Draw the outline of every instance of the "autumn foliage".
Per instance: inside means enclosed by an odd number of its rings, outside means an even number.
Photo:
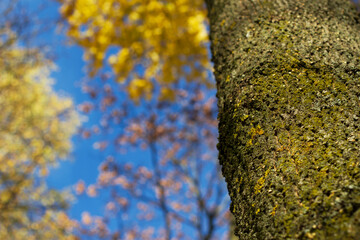
[[[209,58],[207,25],[205,3],[199,0],[192,1],[186,0],[175,1],[143,0],[128,1],[124,0],[71,0],[62,2],[60,12],[66,21],[67,33],[71,41],[84,49],[84,58],[88,63],[87,73],[90,80],[84,82],[83,90],[90,95],[90,100],[79,107],[86,113],[100,113],[102,117],[98,126],[83,130],[82,135],[86,138],[100,135],[103,139],[94,144],[94,147],[104,152],[105,158],[99,168],[99,175],[96,183],[88,185],[81,180],[75,189],[80,193],[87,192],[91,198],[108,192],[104,216],[94,216],[88,212],[83,213],[83,221],[82,233],[116,239],[196,239],[224,239],[228,232],[228,200],[217,162],[216,142],[217,138],[216,102],[212,88],[211,66]]]
[[[50,190],[46,187],[45,180],[50,168],[56,165],[59,159],[65,158],[71,149],[70,139],[79,124],[79,118],[70,99],[58,95],[52,90],[50,74],[53,66],[37,48],[21,47],[23,37],[14,29],[15,23],[0,25],[0,92],[0,104],[3,114],[0,141],[0,239],[71,239],[92,237],[98,239],[195,239],[224,239],[228,234],[229,222],[228,199],[217,161],[217,114],[209,56],[205,2],[198,0],[162,1],[158,0],[58,0],[61,4],[60,10],[70,42],[84,48],[84,60],[88,63],[86,72],[88,79],[83,82],[82,90],[90,96],[89,100],[78,107],[85,114],[102,116],[98,125],[82,128],[80,133],[84,139],[94,139],[93,147],[104,153],[104,159],[99,159],[99,175],[95,182],[89,183],[81,180],[74,186],[74,193],[79,196],[84,194],[92,198],[100,197],[104,200],[103,214],[97,216],[89,209],[82,214],[80,221],[71,220],[65,211],[69,204],[70,194]],[[5,5],[9,13],[15,9],[9,2]]]
[[[70,138],[74,134],[79,121],[70,99],[57,95],[51,88],[52,80],[49,76],[52,66],[35,48],[20,47],[19,36],[12,28],[17,23],[5,21],[8,11],[0,8],[3,19],[0,25],[0,106],[1,111],[0,120],[1,124],[0,131],[0,239],[11,239],[15,240],[30,239],[76,239],[71,233],[75,223],[70,219],[64,211],[68,205],[69,198],[67,194],[48,189],[44,181],[50,167],[56,165],[58,159],[66,157],[71,148]]]
[[[182,79],[210,84],[208,73],[209,68],[208,37],[206,29],[206,12],[204,2],[200,0],[161,1],[157,0],[135,0],[131,1],[123,0],[59,0],[63,3],[60,10],[68,25],[67,34],[75,43],[84,48],[85,52],[84,58],[90,63],[88,69],[90,76],[94,76],[107,62],[113,71],[116,81],[127,84],[128,97],[136,101],[142,98],[150,99],[154,90],[161,91],[158,95],[159,100],[174,100],[175,83]]]

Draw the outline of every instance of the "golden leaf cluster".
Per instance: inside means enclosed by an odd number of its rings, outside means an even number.
[[[208,48],[207,50],[208,38],[206,26],[206,10],[203,0],[68,0],[57,0],[62,3],[61,14],[67,21],[69,25],[67,34],[74,42],[85,49],[85,59],[89,62],[90,76],[94,76],[107,62],[111,67],[118,82],[129,83],[128,90],[130,98],[136,101],[142,98],[151,99],[155,82],[161,88],[166,89],[159,93],[159,100],[171,100],[175,97],[171,85],[181,80],[208,82],[207,71],[210,67]]]
[[[75,239],[71,234],[71,229],[74,225],[73,221],[69,219],[63,210],[67,203],[66,196],[55,191],[47,190],[44,178],[48,173],[48,167],[55,165],[58,158],[64,158],[68,153],[71,147],[70,139],[74,133],[79,122],[78,116],[74,110],[72,101],[68,98],[61,97],[52,91],[51,86],[52,81],[50,77],[51,64],[44,59],[35,49],[28,49],[15,46],[4,46],[4,41],[8,42],[6,31],[2,31],[0,43],[0,136],[0,239]]]

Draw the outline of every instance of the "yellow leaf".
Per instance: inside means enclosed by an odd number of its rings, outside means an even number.
[[[175,99],[176,95],[174,90],[170,88],[161,88],[161,92],[159,98],[160,101],[168,101],[172,102],[176,100]]]
[[[128,88],[130,98],[137,102],[141,99],[139,98],[145,97],[146,99],[150,99],[151,97],[153,86],[153,84],[149,81],[145,79],[135,79],[131,81]]]

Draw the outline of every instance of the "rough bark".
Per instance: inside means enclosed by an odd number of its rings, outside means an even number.
[[[208,0],[213,60],[218,93],[219,121],[219,158],[232,202],[231,210],[236,220],[236,234],[242,239],[342,239],[360,239],[360,173],[359,169],[360,147],[360,18],[351,1],[341,0]]]

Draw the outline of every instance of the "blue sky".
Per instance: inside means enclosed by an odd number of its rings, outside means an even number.
[[[76,46],[70,46],[67,41],[63,33],[59,33],[53,26],[54,21],[59,18],[58,9],[59,4],[54,1],[30,0],[23,1],[26,7],[35,11],[38,19],[42,24],[47,21],[52,24],[50,29],[37,37],[35,44],[43,44],[51,48],[50,52],[55,55],[55,63],[58,69],[52,72],[51,77],[55,79],[54,90],[59,94],[72,98],[75,106],[89,99],[88,96],[81,91],[81,80],[85,77],[84,68],[85,64],[82,58],[83,50]],[[61,161],[59,167],[52,169],[47,180],[49,188],[66,189],[77,183],[81,179],[88,183],[94,183],[98,174],[98,166],[104,157],[102,152],[93,149],[92,144],[94,140],[86,140],[78,136],[74,136],[72,140],[73,144],[73,151],[66,161]],[[82,212],[87,210],[94,214],[102,214],[103,199],[99,198],[88,198],[80,195],[69,211],[70,216],[79,220]],[[94,114],[82,123],[84,127],[96,124],[99,117]],[[38,7],[45,9],[38,12]]]
[[[42,4],[46,4],[43,11],[37,12],[36,16],[40,19],[41,23],[49,22],[50,29],[37,37],[34,44],[43,44],[48,45],[55,57],[54,61],[58,68],[58,71],[54,71],[51,76],[55,79],[54,89],[58,93],[72,98],[76,105],[80,104],[89,99],[88,95],[81,91],[81,82],[86,76],[84,70],[86,64],[82,59],[83,50],[76,46],[69,46],[63,32],[59,34],[54,27],[54,23],[59,17],[58,9],[59,4],[54,1],[34,0],[23,0],[27,7],[36,11]],[[47,180],[49,188],[64,189],[69,188],[75,184],[80,180],[84,180],[87,185],[95,183],[98,175],[98,166],[105,158],[108,153],[115,150],[101,151],[93,149],[93,143],[97,140],[101,140],[105,136],[92,137],[86,140],[78,136],[73,136],[73,143],[74,148],[68,160],[60,162],[60,166],[56,169],[52,169]],[[90,198],[85,195],[78,196],[69,211],[70,217],[80,220],[83,211],[87,211],[94,215],[103,215],[105,204],[108,199],[108,191],[102,191],[99,197],[94,198]],[[137,150],[129,152],[120,158],[144,165],[144,160],[148,161],[149,157],[148,152],[140,152]],[[83,127],[88,128],[99,123],[100,117],[99,112],[95,112],[87,117],[87,121],[83,121]]]

